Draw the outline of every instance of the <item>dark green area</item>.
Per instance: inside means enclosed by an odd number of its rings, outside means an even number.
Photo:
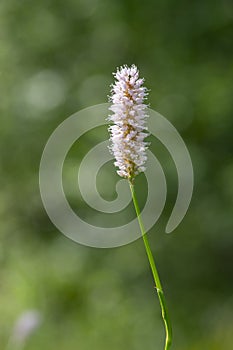
[[[29,350],[91,350],[121,350],[163,349],[164,332],[157,297],[154,289],[142,240],[116,249],[97,249],[81,246],[65,238],[51,223],[42,205],[38,183],[38,169],[43,148],[52,131],[66,118],[82,108],[107,101],[113,72],[118,65],[135,63],[146,80],[146,85],[150,90],[149,102],[151,107],[169,119],[181,134],[190,152],[194,167],[195,185],[191,207],[182,223],[171,236],[163,233],[176,197],[177,183],[175,168],[165,149],[155,139],[151,138],[153,150],[157,155],[168,178],[168,196],[165,210],[159,222],[150,232],[149,237],[164,287],[173,326],[174,350],[229,350],[232,346],[233,320],[233,214],[233,143],[232,139],[233,127],[233,2],[229,0],[216,1],[152,0],[145,1],[133,0],[40,0],[3,0],[0,4],[0,144],[1,148],[0,169],[1,184],[0,191],[1,244],[0,253],[0,348],[4,350],[18,316],[31,309],[39,310],[43,318],[41,326],[26,340],[25,349]],[[87,151],[107,137],[106,129],[99,128],[83,136],[78,147],[74,145],[69,154],[64,170],[64,185],[70,195],[70,202],[82,217],[93,220],[93,213],[80,197],[75,195],[77,175],[73,172]],[[114,199],[116,177],[113,165],[109,163],[98,177],[99,190],[107,200]],[[145,202],[146,184],[140,176],[138,190],[141,203]],[[133,216],[132,206],[118,220],[123,223]],[[107,215],[94,217],[97,222],[108,220]],[[112,170],[113,175],[104,189],[108,175]]]

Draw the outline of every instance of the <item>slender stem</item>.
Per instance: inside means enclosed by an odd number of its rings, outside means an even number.
[[[171,323],[169,317],[164,294],[159,276],[155,263],[153,256],[148,239],[140,214],[140,210],[137,199],[135,191],[134,186],[130,180],[129,182],[133,201],[139,224],[146,251],[154,280],[161,308],[162,316],[164,322],[166,335],[165,344],[164,350],[169,350],[171,346],[172,340],[172,332]]]

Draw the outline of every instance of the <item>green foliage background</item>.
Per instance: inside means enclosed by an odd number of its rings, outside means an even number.
[[[113,71],[121,64],[137,64],[148,87],[151,91],[149,99],[150,106],[168,118],[180,132],[190,151],[195,172],[195,187],[191,206],[183,222],[172,235],[164,235],[164,228],[175,199],[177,188],[175,168],[162,146],[153,141],[154,152],[158,151],[158,155],[168,177],[168,197],[165,211],[160,221],[150,232],[150,239],[164,285],[174,330],[174,350],[226,350],[232,348],[233,318],[233,278],[232,274],[233,254],[233,162],[232,158],[233,106],[233,2],[229,0],[215,1],[153,0],[40,0],[2,0],[0,4],[0,88],[1,104],[0,142],[1,148],[0,226],[1,234],[0,259],[0,348],[4,350],[16,320],[26,310],[37,309],[44,319],[41,325],[25,344],[25,349],[36,350],[112,349],[117,350],[162,349],[164,333],[159,307],[141,240],[117,249],[94,249],[78,245],[61,235],[49,220],[41,202],[38,184],[38,171],[41,154],[49,135],[62,120],[82,108],[98,103],[106,102]],[[75,196],[73,168],[82,158],[86,151],[106,137],[106,131],[102,129],[86,135],[77,148],[72,149],[66,167],[67,172],[66,185],[71,194],[70,199],[87,219],[91,215],[81,199]],[[141,201],[145,191],[140,187]],[[113,185],[105,195],[114,191]]]

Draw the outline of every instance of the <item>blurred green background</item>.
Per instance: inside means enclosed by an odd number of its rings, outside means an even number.
[[[25,343],[25,349],[36,350],[110,349],[115,350],[163,349],[164,332],[160,311],[142,241],[115,249],[95,249],[79,245],[64,237],[51,223],[42,205],[39,192],[38,173],[40,158],[45,144],[52,131],[68,116],[85,107],[106,101],[113,78],[111,74],[119,65],[136,63],[146,80],[146,86],[151,90],[149,98],[150,106],[168,118],[181,134],[189,149],[194,166],[195,186],[191,206],[181,225],[170,236],[163,233],[176,197],[177,183],[175,168],[165,149],[155,140],[151,139],[153,148],[163,166],[168,179],[168,196],[165,210],[160,220],[150,232],[150,239],[164,286],[174,330],[174,350],[230,350],[233,346],[233,270],[233,161],[232,157],[233,109],[233,2],[229,0],[215,1],[153,0],[65,0],[2,0],[0,4],[0,104],[1,114],[0,131],[1,161],[0,214],[1,218],[0,273],[0,349],[18,349],[20,345],[20,325],[16,325],[17,320],[30,310],[36,310],[41,322]],[[75,190],[73,170],[88,150],[108,136],[104,128],[87,133],[72,149],[65,166],[65,180],[71,201],[84,217],[91,220],[92,214]],[[105,195],[108,200],[115,196],[114,182]],[[140,200],[144,201],[145,189],[139,185]],[[114,181],[118,180],[112,164],[107,164],[112,168]],[[126,220],[129,214],[122,212],[122,220]]]

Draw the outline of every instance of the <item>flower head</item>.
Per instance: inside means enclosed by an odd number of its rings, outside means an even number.
[[[138,173],[145,171],[145,167],[144,165],[147,159],[146,152],[147,146],[147,142],[144,141],[145,137],[148,136],[147,129],[145,125],[147,116],[146,112],[147,106],[144,102],[147,95],[147,89],[141,85],[143,85],[144,79],[139,78],[139,72],[135,64],[130,67],[125,65],[117,69],[117,72],[113,74],[116,80],[112,87],[110,99],[111,104],[110,110],[114,113],[109,116],[108,120],[114,123],[109,127],[110,137],[110,152],[114,155],[115,159],[114,165],[118,168],[117,173],[121,176],[130,180],[132,180]]]

